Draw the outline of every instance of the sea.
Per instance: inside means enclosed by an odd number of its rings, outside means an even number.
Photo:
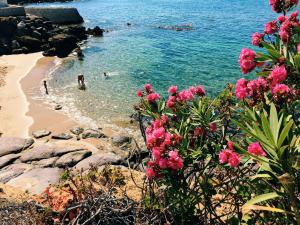
[[[111,123],[134,112],[133,107],[139,100],[136,96],[136,91],[149,82],[161,96],[167,96],[167,88],[171,85],[176,85],[180,88],[187,88],[192,85],[203,85],[208,95],[215,96],[225,87],[227,82],[235,83],[237,79],[243,76],[240,71],[238,63],[239,53],[243,47],[251,48],[251,37],[254,32],[263,32],[265,22],[275,19],[278,15],[271,11],[268,0],[81,0],[65,3],[47,3],[31,4],[30,6],[76,7],[84,19],[86,28],[98,26],[108,30],[103,37],[90,37],[83,45],[84,60],[79,60],[73,56],[58,61],[57,65],[49,75],[50,96],[46,97],[49,102],[62,104],[66,112],[76,119],[83,120],[87,123]],[[84,74],[87,88],[84,92],[77,87],[77,76],[80,72]],[[190,28],[180,32],[171,28],[183,26]],[[105,71],[108,75],[107,80],[102,76]]]

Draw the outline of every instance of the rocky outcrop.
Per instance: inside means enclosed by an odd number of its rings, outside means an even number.
[[[45,18],[54,23],[59,24],[78,24],[83,22],[83,19],[76,8],[56,7],[27,7],[25,8],[26,14],[32,15]]]
[[[74,166],[79,162],[84,159],[90,156],[91,156],[92,153],[89,151],[85,151],[86,150],[82,151],[78,151],[69,153],[62,156],[56,161],[55,166],[62,168],[70,167]]]
[[[1,137],[0,140],[0,156],[2,156],[14,153],[18,153],[27,148],[31,146],[34,142],[34,140],[32,139],[27,139],[12,137]]]
[[[46,130],[38,130],[40,131],[36,131],[31,134],[35,137],[34,138],[38,139],[43,137],[48,136],[52,133],[51,132]]]

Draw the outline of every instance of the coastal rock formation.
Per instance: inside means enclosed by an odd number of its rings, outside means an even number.
[[[86,158],[90,156],[91,156],[92,153],[89,151],[85,151],[85,150],[83,151],[78,151],[69,153],[62,156],[56,161],[55,166],[62,168],[75,166],[77,163]]]
[[[35,137],[34,138],[38,139],[43,137],[48,136],[52,133],[51,132],[46,130],[38,130],[40,131],[36,131],[31,134]]]
[[[7,155],[0,157],[0,169],[10,164],[14,161],[20,157],[20,154],[11,154]]]
[[[82,133],[82,137],[83,139],[92,138],[100,138],[106,136],[98,130],[94,129],[88,129],[86,130]]]
[[[30,138],[31,139],[27,139],[12,137],[1,137],[0,140],[0,156],[2,156],[14,153],[18,153],[27,148],[31,146],[34,142],[34,140]]]
[[[73,136],[69,134],[65,133],[60,133],[62,134],[57,134],[52,136],[51,138],[53,139],[64,140],[68,140],[73,138]]]

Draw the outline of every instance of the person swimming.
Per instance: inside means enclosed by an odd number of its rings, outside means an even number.
[[[86,86],[85,88],[84,75],[83,74],[79,74],[78,77],[78,85],[80,90],[85,90]]]

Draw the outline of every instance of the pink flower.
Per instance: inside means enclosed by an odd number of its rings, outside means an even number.
[[[168,160],[165,158],[161,158],[158,163],[159,167],[162,169],[166,169],[168,166]]]
[[[280,13],[284,11],[286,11],[298,4],[298,0],[269,0],[269,2],[272,8],[272,10],[278,13]]]
[[[283,84],[276,84],[272,89],[272,94],[275,95],[284,95],[289,93],[290,92],[290,88],[287,85]]]
[[[248,91],[251,96],[255,95],[256,93],[260,93],[264,92],[267,88],[267,81],[261,77],[257,78],[259,79],[249,81],[247,85]]]
[[[227,145],[230,150],[234,150],[233,146],[233,142],[229,140],[227,143]]]
[[[290,16],[293,21],[293,18],[297,18],[299,14],[299,11],[298,10],[292,13],[291,14]]]
[[[256,55],[254,51],[246,48],[243,48],[240,54],[239,61],[240,67],[244,75],[250,72],[255,68],[257,64],[254,60],[255,60]]]
[[[209,126],[210,131],[213,133],[215,133],[217,130],[217,124],[215,123],[210,123]]]
[[[159,100],[160,98],[159,94],[155,93],[151,93],[146,96],[148,97],[146,97],[148,102],[153,102]]]
[[[179,91],[178,97],[179,101],[183,102],[193,100],[194,96],[190,90],[184,90],[180,92]]]
[[[265,28],[264,32],[267,34],[272,34],[276,32],[277,32],[278,28],[277,27],[276,21],[272,21],[268,22],[266,25],[265,23]]]
[[[203,86],[197,86],[196,89],[196,94],[200,96],[205,96],[205,94],[206,94],[204,89]]]
[[[271,79],[272,83],[272,85],[276,85],[275,84],[283,82],[287,77],[287,71],[285,67],[286,66],[279,66],[275,67],[271,73],[270,72],[269,79]]]
[[[228,149],[224,149],[223,151],[219,153],[219,162],[222,164],[224,164],[228,162],[229,157],[233,151]]]
[[[155,147],[152,149],[152,154],[155,159],[158,160],[161,158],[161,153],[159,148]]]
[[[174,96],[169,96],[169,99],[168,99],[166,104],[167,108],[174,108],[172,107],[176,106],[176,97]]]
[[[189,89],[191,93],[195,95],[197,91],[195,87],[194,86],[190,86]]]
[[[147,168],[146,170],[146,174],[149,179],[151,179],[155,177],[156,176],[155,172],[153,168]]]
[[[239,165],[240,161],[240,157],[237,153],[233,152],[232,152],[229,157],[228,162],[231,168],[232,167],[237,167]]]
[[[297,44],[297,53],[300,54],[300,44]]]
[[[169,86],[168,93],[171,95],[178,93],[177,92],[178,87],[176,86],[171,86],[170,88]]]
[[[236,84],[235,93],[237,98],[241,100],[242,100],[248,96],[249,95],[249,91],[247,87],[247,85],[248,81],[246,79],[242,78],[238,80]]]
[[[165,134],[166,133],[165,128],[161,127],[159,128],[154,130],[152,134],[156,139],[163,138],[164,138]]]
[[[199,127],[195,128],[194,132],[194,136],[198,137],[199,136],[203,135],[204,131],[203,128]]]
[[[150,84],[145,84],[145,86],[144,87],[147,93],[151,93],[152,92],[152,88]]]
[[[278,17],[278,19],[279,23],[283,23],[284,22],[289,18],[286,16],[281,15],[281,16]]]
[[[263,39],[264,35],[265,34],[258,33],[254,33],[252,36],[252,45],[256,46],[260,46],[259,45]]]
[[[142,90],[138,90],[136,94],[138,98],[139,97],[143,97],[143,95]]]
[[[251,143],[248,147],[248,153],[259,156],[266,156],[266,154],[260,145],[260,143],[258,142],[253,142],[255,143]]]
[[[283,42],[288,42],[288,41],[290,37],[289,33],[288,32],[283,30],[284,31],[281,31],[279,32],[280,38]]]

